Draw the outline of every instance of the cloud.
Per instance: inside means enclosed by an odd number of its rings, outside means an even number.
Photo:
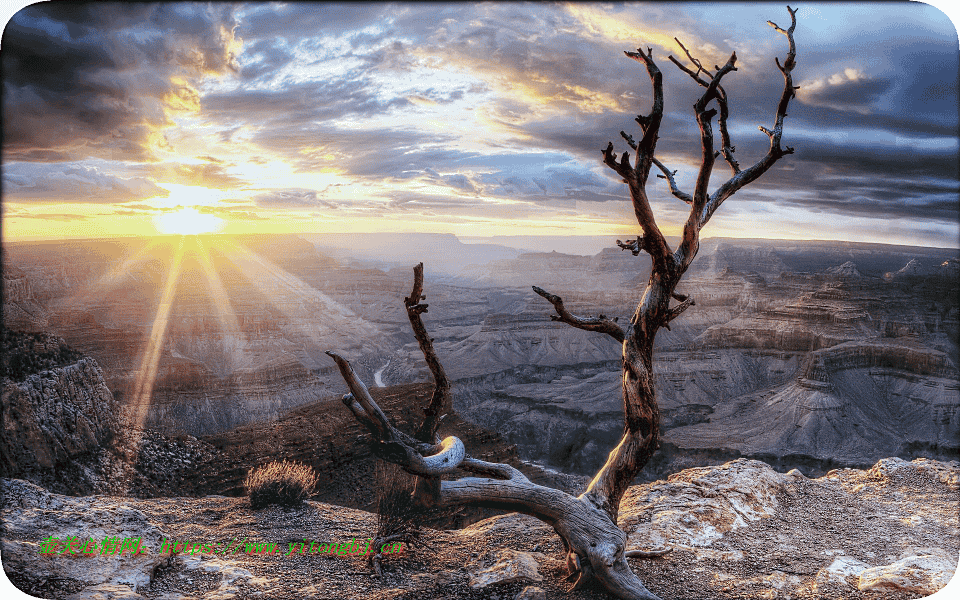
[[[243,210],[242,207],[206,206],[197,208],[199,213],[206,214],[210,214],[229,219],[246,220],[271,220],[267,217],[263,217],[256,213],[247,210]]]
[[[245,63],[240,71],[240,75],[243,80],[250,81],[271,75],[289,64],[296,58],[284,41],[277,39],[261,39],[252,44],[245,47],[244,52]]]
[[[154,181],[247,191],[261,165],[281,164],[298,178],[275,189],[257,182],[254,200],[237,200],[234,215],[259,221],[273,209],[407,212],[437,223],[444,219],[529,218],[608,213],[623,202],[622,216],[631,217],[624,183],[600,162],[600,150],[612,140],[619,153],[628,148],[617,132],[640,135],[633,116],[650,112],[651,86],[643,65],[624,57],[623,50],[651,45],[663,75],[666,107],[657,151],[689,192],[700,158],[699,133],[691,107],[703,90],[665,58],[681,53],[672,38],[677,35],[706,65],[724,61],[736,48],[739,68],[723,81],[731,102],[731,130],[742,167],[750,165],[766,153],[768,142],[756,125],[768,126],[784,82],[772,59],[785,54],[786,40],[763,23],[769,18],[783,25],[784,9],[743,5],[417,4],[139,4],[47,3],[19,12],[4,37],[4,185],[13,200],[76,199],[83,202],[132,202],[167,194]],[[957,58],[955,29],[926,26],[930,14],[913,5],[864,11],[839,5],[819,5],[798,14],[798,98],[791,103],[783,142],[797,150],[740,195],[765,205],[832,214],[949,221],[957,189]],[[657,211],[671,217],[686,207],[670,197],[663,182],[651,177],[649,189]],[[191,148],[185,157],[164,157],[165,132],[179,148]],[[730,175],[722,160],[711,179],[713,189]],[[351,195],[313,183],[339,179]],[[27,163],[60,163],[63,168],[25,169]]]
[[[256,195],[253,200],[257,207],[266,208],[305,209],[322,207],[334,209],[336,206],[318,197],[318,193],[314,190],[290,188],[288,189],[274,190]]]
[[[244,124],[257,129],[268,129],[295,130],[300,124],[342,119],[353,115],[370,117],[387,113],[391,108],[411,104],[406,98],[395,98],[385,101],[381,99],[374,85],[366,79],[342,78],[286,84],[276,89],[258,89],[240,88],[226,92],[214,92],[206,95],[203,100],[204,116],[209,120],[232,123],[234,127],[223,134],[232,136],[238,124]]]
[[[383,16],[398,11],[402,11],[404,7],[373,3],[348,3],[344,4],[320,3],[309,5],[298,3],[279,4],[273,3],[265,4],[244,5],[242,19],[238,27],[238,35],[245,39],[258,40],[280,38],[295,40],[322,34],[339,34],[364,27],[379,20]]]
[[[878,101],[885,92],[891,88],[893,81],[889,78],[875,78],[867,76],[858,68],[846,68],[841,72],[835,73],[825,78],[801,81],[796,97],[802,103],[818,106],[824,106],[842,111],[852,111],[868,114],[874,110]]]
[[[4,193],[8,200],[19,202],[66,203],[120,203],[156,197],[167,197],[169,192],[143,177],[125,178],[107,173],[102,168],[72,163],[8,163],[3,170]]]
[[[12,216],[12,218],[23,218],[53,221],[61,221],[65,222],[90,220],[92,218],[87,215],[83,215],[64,213],[37,213],[21,212]]]
[[[153,165],[149,168],[152,178],[163,182],[222,189],[233,189],[241,187],[246,184],[246,181],[228,173],[220,160],[209,157],[200,157],[215,161],[198,164],[176,163],[165,163]]]
[[[14,16],[4,31],[2,60],[3,70],[4,155],[6,160],[61,161],[92,157],[140,161],[153,159],[154,148],[162,143],[162,129],[170,124],[170,116],[178,110],[194,110],[199,96],[195,86],[205,75],[230,73],[236,67],[234,57],[239,41],[232,35],[235,24],[230,5],[40,3],[24,8]]]

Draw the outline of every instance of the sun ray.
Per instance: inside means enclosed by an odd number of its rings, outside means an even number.
[[[85,305],[103,299],[111,291],[117,288],[123,282],[124,276],[129,274],[130,269],[135,265],[148,260],[150,252],[156,249],[159,245],[157,239],[153,239],[126,257],[117,265],[100,277],[96,283],[89,285],[82,291],[70,298],[69,302],[74,305]]]
[[[378,334],[378,328],[371,323],[362,319],[351,310],[277,265],[237,243],[228,242],[223,246],[227,257],[250,282],[287,318],[288,322],[316,344],[323,343],[325,347],[361,338]],[[311,313],[314,318],[304,319],[304,313]]]
[[[152,398],[153,387],[156,377],[172,306],[176,291],[185,248],[185,239],[181,236],[179,243],[170,263],[164,289],[153,322],[150,335],[137,372],[129,407],[133,418],[133,425],[136,430],[140,430],[145,420]]]
[[[198,237],[195,241],[196,253],[205,276],[223,337],[224,351],[229,360],[226,371],[230,373],[245,366],[244,359],[247,355],[247,340],[239,325],[238,319],[225,289],[202,239]]]

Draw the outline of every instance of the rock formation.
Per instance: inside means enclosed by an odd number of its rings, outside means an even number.
[[[2,410],[0,414],[0,473],[8,477],[29,477],[70,493],[89,493],[113,489],[108,481],[120,467],[116,457],[105,450],[116,441],[122,430],[120,410],[105,382],[102,370],[92,358],[82,356],[68,348],[62,339],[44,334],[19,334],[5,330],[2,387]]]
[[[651,480],[684,467],[744,456],[764,458],[784,469],[802,467],[817,475],[836,466],[866,466],[887,455],[955,458],[958,366],[957,258],[954,250],[833,242],[707,239],[680,290],[695,298],[695,305],[658,335],[656,379],[666,437],[661,455],[644,476]],[[213,238],[205,242],[237,324],[226,323],[212,299],[199,257],[185,259],[144,423],[170,433],[215,434],[246,423],[269,422],[293,408],[344,391],[332,365],[320,350],[333,347],[348,355],[364,380],[390,385],[423,381],[429,376],[402,311],[411,273],[380,251],[393,242],[386,237],[359,241],[374,248],[355,261],[342,251],[335,260],[296,236],[250,236],[235,241],[252,254],[231,254]],[[554,252],[501,253],[442,277],[430,268],[437,251],[469,251],[446,237],[421,243],[430,293],[428,319],[439,357],[454,381],[455,408],[467,419],[503,433],[525,459],[572,472],[593,473],[620,432],[619,347],[613,341],[550,321],[551,308],[528,287],[539,284],[562,296],[573,313],[601,312],[624,323],[650,268],[642,258],[612,247],[590,257]],[[48,315],[49,328],[101,364],[108,385],[122,405],[129,405],[149,338],[169,257],[143,249],[129,241],[10,244],[5,259],[20,291]],[[855,366],[871,349],[900,347],[943,362],[942,374],[928,372],[912,359],[889,365]],[[733,435],[742,425],[775,410],[780,430],[760,437]],[[865,394],[891,408],[858,414],[859,430],[842,414]],[[831,391],[806,374],[831,348]],[[890,277],[912,261],[935,266],[927,275]],[[877,439],[854,452],[854,443],[831,445],[827,430],[838,426],[837,439]],[[901,436],[878,419],[880,414],[908,420]],[[61,268],[67,252],[80,266],[68,273]],[[797,428],[809,409],[817,414]],[[711,443],[695,442],[693,432]]]
[[[3,304],[2,309],[4,326],[13,329],[27,331],[39,331],[47,327],[49,316],[47,312],[34,296],[30,281],[24,272],[12,264],[3,264],[2,291]]]

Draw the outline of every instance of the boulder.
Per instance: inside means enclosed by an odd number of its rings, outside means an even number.
[[[474,589],[482,589],[495,584],[522,581],[540,582],[544,579],[539,573],[537,561],[532,554],[525,552],[508,549],[502,549],[496,553],[496,563],[476,573],[472,573],[469,585]]]
[[[918,549],[919,554],[907,556],[891,564],[869,568],[861,572],[858,588],[862,591],[902,591],[926,595],[932,594],[943,588],[953,576],[956,568],[956,559],[940,548]]]
[[[831,564],[820,569],[817,573],[815,580],[815,589],[819,590],[836,586],[844,587],[849,586],[857,586],[860,574],[865,570],[871,568],[869,565],[853,557],[843,555],[835,557]]]
[[[620,526],[628,535],[628,548],[655,549],[665,547],[686,548],[697,553],[722,537],[725,533],[774,514],[778,506],[778,495],[784,491],[784,477],[766,464],[755,460],[739,459],[720,466],[689,469],[670,476],[668,480],[630,488],[621,503]]]
[[[513,598],[516,600],[546,600],[547,596],[545,590],[536,586],[527,586]]]

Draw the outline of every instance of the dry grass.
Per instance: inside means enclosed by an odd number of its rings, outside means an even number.
[[[317,475],[311,467],[297,462],[283,460],[271,462],[251,470],[244,482],[253,509],[260,509],[271,505],[296,506],[311,495],[318,481]]]

